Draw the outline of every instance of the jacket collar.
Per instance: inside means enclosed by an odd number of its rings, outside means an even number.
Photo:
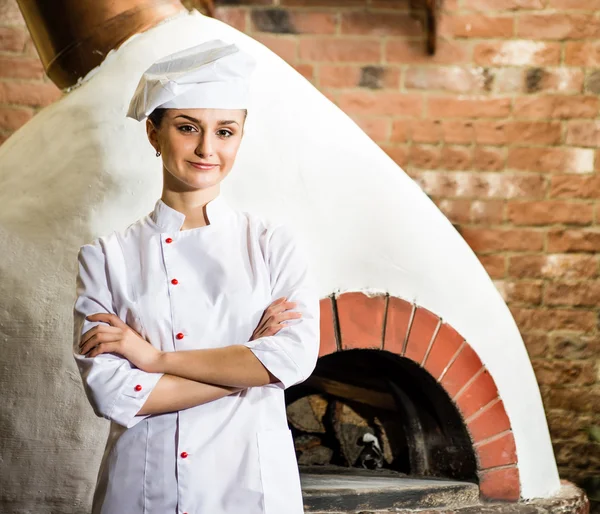
[[[150,215],[151,219],[162,229],[167,232],[181,231],[180,230],[185,220],[185,215],[179,211],[169,206],[160,198],[156,202],[154,209]],[[216,198],[207,203],[206,207],[206,211],[209,222],[209,225],[202,227],[196,227],[199,229],[221,225],[233,211],[233,210],[220,193]]]

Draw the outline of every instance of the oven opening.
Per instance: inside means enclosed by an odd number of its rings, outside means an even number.
[[[474,449],[461,416],[444,389],[421,367],[410,360],[383,350],[355,349],[320,357],[313,375],[305,382],[286,390],[287,417],[294,438],[307,512],[337,509],[452,506],[459,499],[462,506],[478,502],[477,467]]]

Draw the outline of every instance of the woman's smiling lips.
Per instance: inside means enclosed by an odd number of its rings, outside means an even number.
[[[214,168],[218,167],[218,164],[206,163],[197,163],[189,161],[188,161],[192,166],[198,169],[205,170],[210,170]]]

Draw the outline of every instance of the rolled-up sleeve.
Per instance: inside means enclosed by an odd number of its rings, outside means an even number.
[[[270,271],[272,300],[286,296],[287,300],[298,304],[291,310],[302,314],[301,318],[284,321],[284,327],[277,334],[256,339],[245,344],[261,362],[279,381],[280,386],[286,389],[307,379],[314,369],[318,358],[320,339],[320,315],[319,300],[312,274],[308,264],[306,250],[300,246],[296,238],[287,226],[279,225],[268,233],[266,239],[266,260]]]
[[[111,420],[129,429],[148,415],[136,415],[145,402],[158,381],[162,377],[163,373],[148,373],[135,367],[126,359],[114,354],[103,354],[90,358],[79,353],[79,344],[83,334],[101,322],[92,322],[85,319],[89,314],[106,313],[116,314],[113,297],[108,284],[106,269],[106,261],[101,244],[97,240],[81,247],[78,254],[78,273],[76,281],[76,298],[73,310],[74,326],[73,353],[83,384],[86,395],[96,415]]]

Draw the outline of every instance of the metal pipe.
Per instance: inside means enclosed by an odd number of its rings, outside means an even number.
[[[101,63],[110,51],[117,48],[132,35],[147,30],[163,20],[184,10],[180,0],[18,0],[19,6],[48,76],[61,89],[72,86],[82,77]]]

